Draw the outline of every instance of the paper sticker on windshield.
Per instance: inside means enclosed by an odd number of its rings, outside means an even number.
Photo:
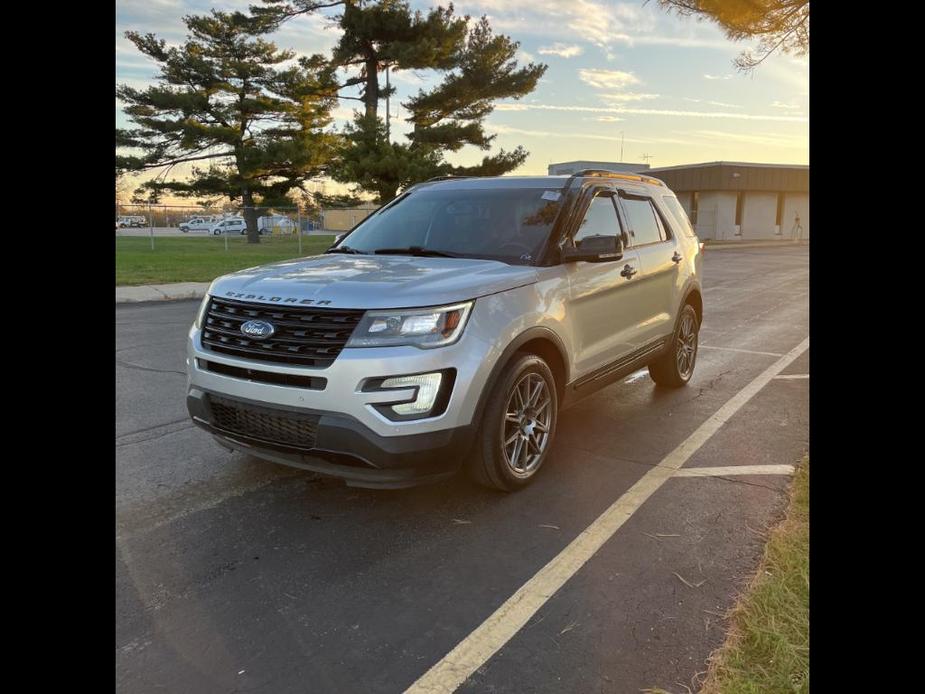
[[[558,201],[562,194],[558,191],[552,191],[546,190],[540,198],[544,200],[554,201]]]

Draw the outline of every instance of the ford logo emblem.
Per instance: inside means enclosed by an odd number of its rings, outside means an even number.
[[[262,320],[250,320],[243,323],[240,328],[241,333],[250,338],[261,340],[271,337],[275,332],[275,327],[269,322]]]

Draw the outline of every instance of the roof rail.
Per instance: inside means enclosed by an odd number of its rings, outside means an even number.
[[[624,173],[601,169],[585,169],[574,173],[571,177],[598,177],[613,178],[636,181],[661,186],[665,185],[659,179],[639,174]]]
[[[467,176],[469,175],[461,176],[449,174],[447,175],[439,176],[428,179],[423,182],[431,182],[443,180],[454,179],[463,179],[476,177],[478,176]]]

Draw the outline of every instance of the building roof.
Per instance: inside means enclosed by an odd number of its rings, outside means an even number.
[[[555,162],[549,165],[552,166],[558,166],[584,164],[592,165],[594,167],[599,166],[602,168],[615,165],[620,166],[643,167],[647,169],[651,166],[646,163],[618,162],[608,161],[582,160],[574,160],[576,161],[559,162]]]
[[[785,164],[771,164],[763,163],[715,161],[702,163],[677,165],[662,167],[655,167],[650,169],[651,172],[682,169],[710,167],[717,166],[744,167],[766,168],[809,169],[809,165]]]
[[[722,191],[809,192],[809,165],[791,165],[717,161],[694,164],[654,168],[647,172],[658,176],[670,188],[676,192]]]

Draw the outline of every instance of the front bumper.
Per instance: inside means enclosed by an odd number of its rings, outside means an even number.
[[[472,426],[468,426],[423,433],[388,437],[380,436],[355,419],[346,415],[328,412],[312,412],[297,408],[268,408],[284,412],[314,414],[318,416],[313,447],[305,449],[222,429],[218,426],[211,410],[211,398],[214,394],[192,387],[187,395],[187,408],[195,424],[213,434],[220,444],[230,449],[244,451],[267,460],[342,478],[351,486],[382,488],[400,488],[442,480],[456,473],[473,440]],[[241,405],[267,410],[265,403],[237,400]]]
[[[452,475],[471,448],[484,394],[488,391],[493,370],[518,323],[511,324],[509,302],[494,296],[476,301],[462,337],[455,344],[433,349],[402,346],[371,348],[344,348],[330,366],[317,368],[244,359],[204,348],[199,328],[191,327],[187,344],[188,406],[195,423],[214,434],[223,445],[281,463],[342,477],[354,485],[386,487],[408,486]],[[377,379],[453,370],[452,388],[432,417],[396,420],[383,414],[385,406],[416,397],[415,387],[378,390]],[[209,398],[247,404],[251,410],[265,408],[270,419],[312,419],[313,434],[286,441],[288,422],[277,423],[285,428],[261,431],[261,417],[251,421],[252,427],[238,426],[219,402],[214,413],[210,411]],[[264,434],[260,439],[243,436],[246,431],[249,436]],[[226,423],[225,431],[216,425]]]

